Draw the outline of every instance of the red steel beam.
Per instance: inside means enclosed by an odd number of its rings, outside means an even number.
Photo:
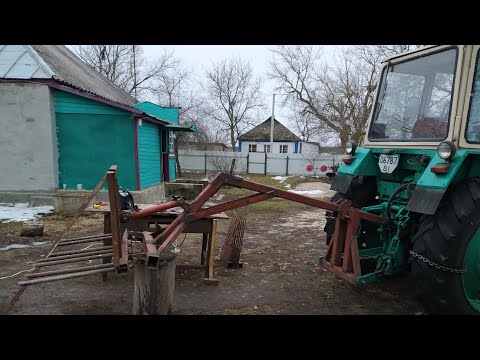
[[[192,213],[197,211],[204,205],[206,201],[218,191],[225,183],[224,174],[220,172],[214,179],[210,184],[205,187],[202,191],[194,200],[190,206],[189,213]]]
[[[162,252],[171,244],[176,240],[181,233],[185,230],[186,226],[186,222],[182,221],[177,224],[173,229],[171,233],[168,237],[166,237],[164,241],[159,247],[157,251],[157,255],[158,255]]]
[[[187,214],[186,221],[188,222],[207,217],[215,214],[229,210],[232,210],[236,208],[245,206],[265,200],[269,199],[274,197],[276,192],[272,190],[266,193],[258,194],[253,195],[210,207],[206,209],[200,210],[192,214]]]
[[[249,189],[250,190],[259,192],[264,193],[271,191],[276,191],[276,197],[278,197],[297,202],[328,210],[335,212],[338,212],[339,208],[337,204],[326,201],[308,197],[283,190],[268,186],[243,179],[229,174],[224,173],[219,175],[223,177],[226,184],[236,187]]]
[[[371,213],[364,212],[354,208],[350,208],[349,213],[352,214],[353,212],[358,214],[358,218],[365,220],[382,224],[386,224],[389,220],[385,218]]]
[[[121,245],[122,240],[120,218],[120,208],[118,186],[116,174],[116,166],[112,166],[107,172],[107,179],[109,191],[110,210],[111,228],[112,239],[113,253],[113,262],[116,269],[121,265],[119,261],[122,256],[122,252]]]

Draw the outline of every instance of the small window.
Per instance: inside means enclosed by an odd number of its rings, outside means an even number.
[[[174,154],[174,141],[176,137],[174,133],[175,132],[169,132],[169,152],[170,154]]]
[[[264,152],[269,153],[271,152],[271,146],[269,145],[264,145]]]
[[[288,145],[280,145],[280,153],[288,153]]]
[[[249,152],[256,152],[257,150],[257,145],[255,144],[250,144],[249,147]]]

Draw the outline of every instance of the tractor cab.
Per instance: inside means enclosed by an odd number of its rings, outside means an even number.
[[[386,59],[382,65],[374,102],[362,148],[352,141],[347,142],[345,155],[333,181],[332,189],[337,192],[330,201],[339,203],[349,199],[360,211],[387,218],[386,225],[361,220],[358,231],[359,257],[362,263],[362,274],[355,279],[358,286],[410,269],[416,282],[418,296],[429,311],[436,313],[480,313],[480,209],[480,92],[476,91],[480,84],[480,59],[479,46],[467,45],[442,45],[425,47]],[[327,242],[335,241],[338,228],[334,214],[327,212]],[[330,261],[324,257],[321,263]]]

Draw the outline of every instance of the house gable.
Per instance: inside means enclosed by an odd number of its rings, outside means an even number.
[[[238,137],[238,140],[243,141],[270,141],[271,125],[271,116],[269,118],[249,131],[242,135]],[[274,123],[274,128],[273,141],[297,142],[302,140],[292,132],[277,120],[275,118]]]

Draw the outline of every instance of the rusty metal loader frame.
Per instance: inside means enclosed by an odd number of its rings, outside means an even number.
[[[357,286],[356,279],[362,276],[357,237],[361,219],[383,225],[389,221],[385,218],[371,213],[364,212],[352,207],[352,201],[343,199],[336,203],[308,197],[254,182],[246,180],[241,177],[225,173],[220,173],[214,179],[195,199],[191,204],[185,206],[183,212],[158,236],[149,240],[150,244],[160,244],[154,252],[154,246],[149,246],[149,251],[145,253],[147,263],[153,265],[162,252],[170,246],[192,221],[221,212],[230,210],[277,197],[332,211],[336,217],[336,230],[322,261],[322,267],[336,274],[351,283]],[[258,192],[259,193],[203,209],[202,207],[210,197],[214,195],[221,187],[226,185]]]
[[[350,200],[341,199],[336,203],[304,196],[269,186],[246,180],[241,177],[226,173],[219,173],[190,204],[181,198],[154,206],[144,210],[121,210],[116,165],[112,165],[94,189],[86,198],[74,216],[70,219],[62,233],[58,236],[44,258],[37,262],[33,271],[26,275],[27,280],[17,282],[21,287],[2,313],[8,313],[24,291],[28,285],[108,272],[125,273],[131,264],[145,263],[149,269],[155,269],[172,257],[166,250],[186,228],[189,223],[212,215],[277,197],[305,204],[330,211],[336,216],[336,230],[320,265],[353,284],[358,285],[357,279],[362,276],[357,238],[360,221],[364,220],[385,225],[389,219],[353,208]],[[105,183],[108,183],[110,206],[111,233],[67,239],[63,238]],[[180,206],[185,210],[155,238],[152,232],[144,231],[140,233],[128,230],[129,221],[146,217],[151,214]],[[257,192],[256,194],[206,208],[201,207],[223,186],[242,188]],[[85,249],[66,251],[55,251],[60,247],[103,241],[103,247],[90,250]],[[103,264],[70,267],[74,262],[103,259]],[[63,265],[67,268],[48,271],[39,271],[45,267]],[[140,247],[135,253],[129,246],[129,242],[132,238]]]

